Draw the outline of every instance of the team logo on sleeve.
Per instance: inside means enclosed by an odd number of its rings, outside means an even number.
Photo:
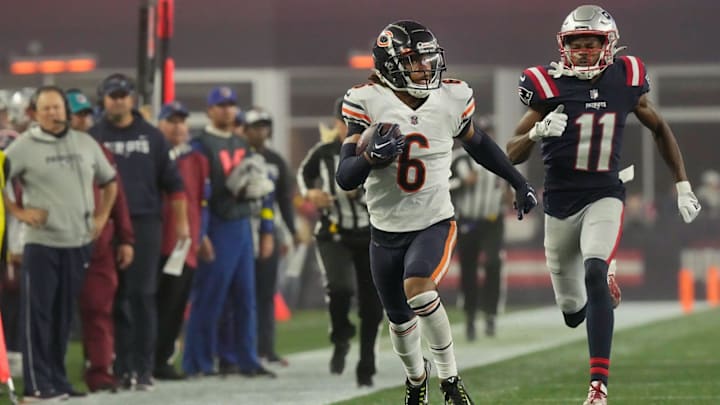
[[[525,105],[529,105],[532,98],[534,94],[534,92],[524,87],[520,86],[519,85],[518,90],[518,91],[520,99]]]

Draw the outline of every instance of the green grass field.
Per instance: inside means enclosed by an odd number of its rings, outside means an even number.
[[[612,357],[609,392],[609,399],[613,405],[720,405],[720,308],[696,314],[623,331],[615,335]],[[544,351],[487,366],[463,371],[462,376],[476,404],[581,404],[586,394],[588,368],[587,347],[584,342],[577,342],[563,347]],[[404,388],[400,386],[339,404],[346,405],[374,405],[402,403]],[[437,378],[431,382],[431,404],[442,404]]]
[[[304,310],[294,312],[290,321],[277,323],[276,342],[278,354],[284,355],[326,347],[330,346],[328,335],[329,318],[325,310]],[[68,349],[66,364],[68,376],[73,386],[80,390],[86,390],[82,375],[84,367],[83,363],[82,348],[80,342],[71,342]],[[452,321],[462,321],[462,313],[454,309],[449,309],[449,316]],[[14,378],[17,393],[23,393],[23,382],[21,378]],[[0,395],[0,405],[9,404],[5,395]],[[358,320],[354,312],[351,317],[352,322],[358,325]],[[177,355],[175,363],[179,366],[181,357]]]

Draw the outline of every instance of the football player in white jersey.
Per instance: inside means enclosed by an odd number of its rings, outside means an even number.
[[[466,82],[455,80],[441,80],[445,68],[444,53],[435,36],[423,25],[413,21],[398,21],[385,27],[378,36],[373,49],[375,68],[370,83],[354,87],[344,96],[343,115],[348,125],[348,135],[341,150],[341,161],[336,174],[337,183],[345,190],[351,190],[364,183],[371,224],[370,256],[373,279],[390,322],[390,334],[394,349],[403,362],[406,374],[406,404],[428,404],[428,362],[422,358],[420,330],[431,349],[446,404],[473,404],[458,375],[448,317],[438,295],[437,286],[447,271],[456,239],[456,228],[449,190],[450,169],[454,139],[460,139],[469,155],[477,162],[508,181],[516,191],[516,202],[519,220],[537,204],[535,192],[491,138],[473,126],[472,117],[475,107],[472,91]],[[365,150],[355,151],[364,131],[371,136]]]

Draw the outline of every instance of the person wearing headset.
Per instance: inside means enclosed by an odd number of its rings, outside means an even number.
[[[97,237],[107,221],[117,193],[116,173],[99,146],[88,134],[71,129],[68,124],[69,108],[64,92],[57,87],[48,86],[37,89],[32,103],[38,125],[30,128],[5,151],[10,164],[8,180],[21,179],[23,186],[23,208],[10,201],[7,207],[13,216],[28,225],[23,256],[22,293],[24,297],[21,310],[26,343],[23,352],[24,391],[26,400],[64,399],[70,396],[84,396],[69,384],[64,364],[75,301],[78,297],[90,255],[90,244]],[[95,179],[101,188],[99,203],[96,208],[92,190]]]

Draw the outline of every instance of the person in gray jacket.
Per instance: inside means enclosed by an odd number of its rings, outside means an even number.
[[[68,104],[62,89],[51,86],[38,88],[31,105],[35,112],[38,125],[31,127],[5,151],[10,165],[8,180],[19,179],[23,188],[23,207],[8,202],[9,212],[28,226],[23,254],[21,321],[24,334],[23,363],[26,400],[62,399],[86,394],[74,390],[68,381],[64,363],[74,306],[78,296],[90,255],[90,244],[106,223],[117,192],[114,169],[105,157],[98,143],[86,133],[70,129],[68,125]],[[101,188],[100,206],[95,210],[92,185],[95,179]]]

